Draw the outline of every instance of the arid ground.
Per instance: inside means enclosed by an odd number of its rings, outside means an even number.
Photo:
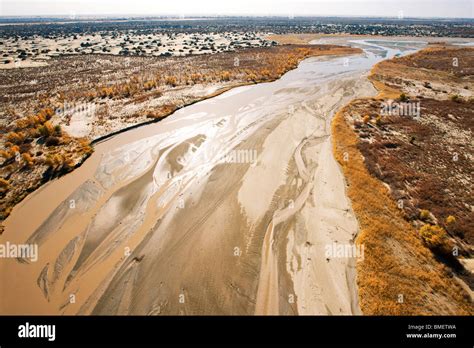
[[[354,314],[472,314],[472,126],[472,48],[450,45],[429,45],[421,40],[293,35],[271,36],[262,39],[246,38],[259,47],[222,49],[211,54],[154,56],[149,52],[135,55],[82,53],[48,58],[46,65],[26,67],[14,66],[0,70],[2,80],[0,189],[3,230],[0,243],[36,245],[39,249],[38,260],[12,258],[0,259],[0,314],[138,314],[142,315],[217,314],[349,315]]]

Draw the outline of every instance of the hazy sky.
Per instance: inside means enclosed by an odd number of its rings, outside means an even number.
[[[61,15],[98,15],[102,14],[159,15],[275,15],[288,16],[311,15],[368,16],[384,16],[397,17],[401,13],[406,17],[453,17],[474,18],[474,0],[300,0],[293,1],[287,0],[165,0],[57,0],[0,0],[0,16]]]

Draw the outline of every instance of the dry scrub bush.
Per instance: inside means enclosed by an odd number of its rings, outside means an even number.
[[[46,121],[43,125],[38,127],[38,130],[41,136],[46,137],[48,137],[54,133],[54,128],[49,121]]]
[[[230,81],[231,77],[231,73],[227,71],[222,71],[224,72],[221,72],[220,76],[220,80],[223,81]]]
[[[6,146],[5,150],[1,150],[0,152],[0,156],[5,159],[5,162],[7,162],[14,158],[16,155],[16,154],[20,152],[20,148],[18,146],[14,145],[12,146]]]
[[[10,160],[10,159],[15,155],[10,152],[11,151],[5,150],[0,150],[0,157],[1,157],[6,161]]]
[[[452,95],[450,96],[450,100],[454,102],[461,103],[463,101],[461,97],[460,96],[456,94],[457,95]]]
[[[375,118],[375,123],[377,126],[381,126],[382,124],[382,117],[383,116],[379,115]]]
[[[24,162],[26,167],[30,168],[32,167],[34,163],[33,159],[29,153],[23,153],[22,156],[22,158]]]
[[[0,179],[0,189],[4,190],[8,189],[10,185],[8,181],[8,180],[1,178]]]
[[[6,139],[7,141],[17,145],[21,144],[25,140],[25,136],[23,133],[9,132],[6,137]]]
[[[171,87],[176,87],[178,83],[176,77],[172,76],[167,76],[165,79],[165,83],[168,85],[173,86]]]
[[[453,246],[446,231],[442,227],[435,225],[425,224],[420,230],[420,235],[424,244],[430,249],[436,253],[439,253],[445,255],[451,253]]]
[[[399,101],[403,102],[407,102],[409,99],[406,94],[402,93],[402,95],[401,93],[398,99],[399,99]]]
[[[455,223],[456,222],[456,218],[454,216],[450,215],[446,218],[446,225],[451,225]]]
[[[157,81],[155,80],[150,80],[152,81],[148,81],[144,83],[143,87],[145,91],[148,91],[153,89],[157,87]]]
[[[191,74],[190,78],[192,82],[196,84],[197,83],[199,83],[202,79],[203,78],[202,74],[198,73],[194,73],[192,74]]]
[[[48,136],[45,141],[45,145],[49,147],[54,146],[56,146],[60,144],[61,142],[59,138],[55,136]]]
[[[424,221],[432,220],[431,219],[431,213],[427,210],[424,209],[420,210],[420,219]]]
[[[55,154],[53,155],[49,155],[46,157],[45,164],[55,171],[57,172],[62,171],[67,171],[65,172],[72,170],[74,167],[74,162],[69,156],[60,154]]]

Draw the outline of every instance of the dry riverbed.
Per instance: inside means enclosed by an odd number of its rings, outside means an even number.
[[[95,152],[82,166],[66,176],[49,183],[14,208],[0,242],[39,244],[39,262],[22,263],[9,259],[0,261],[0,269],[3,279],[1,287],[1,313],[75,314],[360,314],[355,283],[355,261],[361,255],[338,253],[338,246],[353,251],[357,222],[345,193],[344,179],[331,153],[330,121],[335,111],[354,97],[374,94],[375,90],[364,76],[365,70],[353,70],[345,65],[345,58],[316,57],[303,61],[297,69],[270,83],[239,87],[211,99],[186,107],[157,123],[126,132],[96,145]]]

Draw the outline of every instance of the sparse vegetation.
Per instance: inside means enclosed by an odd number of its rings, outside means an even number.
[[[421,210],[420,211],[420,219],[424,221],[429,221],[431,218],[431,214],[428,210],[424,209],[423,209]]]
[[[0,190],[4,191],[4,190],[8,189],[10,185],[8,181],[8,180],[1,178],[0,179]]]
[[[165,83],[170,86],[175,87],[178,85],[178,82],[176,77],[172,76],[167,76],[165,80]]]
[[[32,167],[34,163],[33,159],[29,153],[23,153],[22,156],[22,158],[24,162],[26,167]]]
[[[450,100],[454,102],[460,103],[462,102],[462,98],[459,95],[455,94],[450,96]]]
[[[407,102],[409,99],[407,95],[403,93],[401,95],[400,93],[399,99],[398,97],[399,101],[403,102]]]
[[[455,223],[456,222],[456,218],[454,216],[450,215],[446,218],[446,225],[451,225]]]
[[[348,182],[348,193],[361,228],[357,241],[365,246],[365,258],[358,266],[358,280],[361,308],[365,314],[473,314],[468,294],[453,280],[453,273],[468,284],[473,281],[468,273],[463,273],[453,249],[465,257],[470,257],[473,234],[472,195],[470,185],[462,184],[472,182],[473,166],[464,154],[472,152],[472,106],[448,98],[445,92],[433,88],[417,89],[417,93],[438,93],[442,100],[416,95],[422,109],[420,119],[400,116],[386,116],[381,127],[370,127],[365,115],[374,115],[388,99],[412,100],[407,91],[417,85],[426,86],[426,79],[430,78],[453,89],[463,89],[467,81],[472,82],[472,75],[465,71],[452,71],[452,57],[456,56],[465,63],[472,59],[472,49],[429,49],[412,55],[382,62],[375,66],[370,77],[379,92],[379,97],[355,100],[337,114],[333,121],[334,151]],[[405,300],[403,304],[393,304],[393,297],[402,292]],[[352,161],[343,161],[343,153],[348,153]],[[453,153],[459,154],[453,161]],[[421,298],[420,294],[431,294]]]
[[[450,314],[472,314],[472,308],[461,287],[453,281],[447,269],[437,262],[431,252],[424,246],[417,230],[407,221],[383,183],[370,174],[358,149],[358,138],[345,119],[350,119],[351,109],[350,105],[338,113],[333,120],[334,150],[335,156],[342,168],[348,184],[348,195],[352,202],[352,206],[359,222],[360,228],[357,243],[364,246],[364,260],[357,263],[357,269],[360,306],[364,314],[375,315],[432,315],[441,313]],[[350,161],[344,161],[344,154],[348,154]],[[396,301],[403,294],[403,304]]]
[[[436,253],[445,254],[451,254],[453,246],[446,232],[442,227],[435,225],[425,224],[420,230],[420,235],[424,244],[430,249]]]

